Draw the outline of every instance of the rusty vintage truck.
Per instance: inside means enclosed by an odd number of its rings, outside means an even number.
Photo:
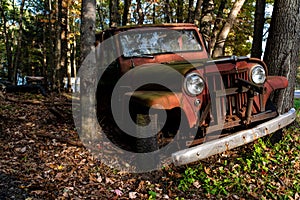
[[[103,61],[105,69],[99,82],[97,94],[98,110],[104,106],[109,110],[114,122],[125,136],[121,143],[131,141],[132,151],[145,153],[156,151],[165,147],[172,141],[176,141],[179,145],[171,151],[171,158],[176,165],[185,164],[240,146],[277,131],[290,124],[295,118],[295,109],[279,114],[270,99],[270,95],[276,90],[283,89],[288,86],[288,80],[281,76],[268,76],[268,68],[262,60],[252,58],[233,56],[211,59],[207,45],[197,27],[192,24],[162,24],[158,25],[128,26],[109,29],[97,34],[97,42],[102,43],[109,40],[109,49],[100,50],[99,56]],[[115,57],[111,63],[105,63],[106,58]]]

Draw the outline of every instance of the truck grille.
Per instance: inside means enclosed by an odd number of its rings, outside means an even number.
[[[223,73],[222,74],[216,73],[207,74],[206,76],[207,86],[208,84],[212,105],[212,116],[213,122],[219,124],[225,121],[223,120],[230,121],[235,121],[240,119],[240,115],[244,115],[244,112],[246,108],[247,98],[247,92],[238,92],[238,85],[237,81],[240,77],[240,79],[248,80],[248,70],[238,71],[234,70],[229,72]]]

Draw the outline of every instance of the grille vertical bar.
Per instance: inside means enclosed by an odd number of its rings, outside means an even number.
[[[245,106],[247,99],[247,94],[245,93],[238,93],[236,94],[230,95],[226,95],[227,104],[226,105],[226,115],[230,117],[230,116],[237,115],[242,111],[244,106]],[[238,87],[236,81],[238,78],[246,80],[248,80],[248,71],[246,70],[242,71],[241,71],[233,73],[227,73],[222,75],[223,82],[224,84],[224,88],[227,89],[235,87]],[[225,80],[231,80],[229,81],[223,81]]]
[[[213,121],[218,124],[223,120],[239,115],[245,108],[247,101],[247,93],[242,93],[230,94],[225,96],[217,97],[211,95],[216,91],[223,90],[233,88],[237,88],[238,86],[236,81],[238,78],[248,80],[248,73],[247,69],[242,71],[233,71],[230,73],[219,74],[217,73],[206,74],[206,80],[208,84],[213,84],[213,86],[209,86],[209,90],[214,92],[210,92],[212,99],[212,104],[213,108],[212,113],[214,119]]]

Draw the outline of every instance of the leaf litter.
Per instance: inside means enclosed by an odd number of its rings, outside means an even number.
[[[229,156],[221,154],[211,157],[200,162],[178,167],[171,165],[156,171],[138,174],[132,174],[118,171],[107,166],[94,157],[90,153],[81,143],[73,122],[70,99],[63,95],[56,97],[44,97],[36,95],[10,95],[8,98],[14,101],[0,99],[0,187],[0,199],[25,199],[29,200],[40,199],[212,199],[224,198],[229,199],[252,199],[272,197],[268,192],[278,191],[277,197],[281,195],[288,195],[289,199],[295,199],[299,198],[300,187],[295,176],[299,178],[299,153],[294,153],[300,150],[299,137],[290,138],[297,145],[290,149],[274,151],[268,149],[264,151],[270,151],[269,159],[274,161],[257,161],[258,164],[251,163],[253,159],[248,153],[255,150],[251,144],[231,151]],[[276,163],[276,157],[281,156],[280,151],[289,152],[289,156],[281,159],[291,159],[291,167],[287,168],[280,163]],[[244,184],[248,191],[242,191],[235,184]],[[187,185],[187,189],[183,191],[181,183]],[[271,176],[271,181],[265,178]],[[294,185],[292,190],[286,190]],[[266,171],[266,166],[271,169]],[[260,189],[267,192],[259,192]],[[283,169],[288,171],[279,171]]]

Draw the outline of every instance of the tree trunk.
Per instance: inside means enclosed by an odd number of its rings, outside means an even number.
[[[300,46],[300,36],[299,32],[300,28],[300,0],[275,0],[271,23],[270,27],[269,32],[264,59],[269,68],[269,75],[278,75],[287,77],[289,81],[289,85],[286,89],[275,92],[273,100],[277,108],[280,113],[286,112],[288,110],[293,106],[294,92],[296,76],[297,64],[299,58]]]
[[[71,54],[70,49],[71,51],[71,46],[69,42],[68,43],[68,49],[69,49],[67,58],[68,58],[66,74],[67,74],[67,90],[68,92],[72,92],[72,84],[71,80],[72,76],[71,77],[72,69],[71,61],[70,57],[71,59]]]
[[[94,95],[91,90],[91,84],[97,84],[95,78],[91,76],[97,76],[93,71],[95,64],[96,66],[95,53],[95,35],[96,13],[96,0],[82,0],[81,31],[81,59],[80,68],[81,66],[83,76],[80,77],[80,112],[81,118],[80,125],[81,139],[86,140],[91,140],[95,137],[97,120],[95,114],[95,107],[90,105],[95,105],[95,99]],[[113,2],[113,0],[110,1]]]
[[[47,41],[46,37],[47,27],[46,23],[43,23],[43,24],[42,45],[43,58],[42,67],[42,75],[45,79],[45,82],[47,82],[47,74],[48,76],[47,71],[48,71],[47,68],[47,46],[46,41]],[[46,19],[46,16],[45,17]]]
[[[78,82],[76,81],[77,75],[77,63],[75,59],[76,55],[76,51],[77,47],[76,48],[77,44],[75,39],[74,41],[74,44],[70,46],[72,46],[71,60],[71,64],[72,62],[71,68],[73,71],[73,76],[75,80],[75,86],[74,88],[76,89],[74,89],[76,93],[78,90]]]
[[[5,37],[6,54],[6,58],[8,69],[8,80],[12,82],[13,80],[13,66],[12,57],[13,59],[11,48],[11,42],[10,40],[11,36],[10,36],[6,26],[7,26],[7,20],[3,9],[1,4],[0,10],[1,12],[1,17],[3,21],[3,33]]]
[[[81,54],[80,64],[81,64],[88,54],[94,49],[95,39],[95,32],[96,12],[96,1],[94,0],[83,0],[82,3],[82,14],[81,18],[82,22],[81,27]]]
[[[17,71],[19,67],[19,61],[21,54],[22,45],[23,27],[23,16],[24,10],[25,0],[22,0],[20,8],[20,14],[18,24],[19,22],[19,29],[17,39],[17,45],[16,52],[14,57],[13,66],[14,66],[13,69],[12,80],[13,84],[17,84]]]
[[[201,8],[203,1],[204,0],[197,0],[197,1],[195,9],[193,18],[194,22],[196,25],[200,25],[201,17]]]
[[[213,22],[214,3],[213,1],[214,0],[205,0],[203,1],[202,14],[200,28],[201,32],[206,40],[206,41],[210,41],[211,39],[211,25]]]
[[[264,26],[265,22],[265,17],[264,19],[265,12],[266,0],[256,0],[255,13],[254,27],[253,42],[251,52],[251,57],[260,58],[261,58],[262,54],[262,43]]]
[[[61,72],[60,74],[61,67],[61,63],[62,53],[61,55],[62,47],[62,42],[61,37],[62,29],[61,25],[62,19],[62,1],[58,0],[57,0],[55,4],[55,16],[56,14],[55,30],[54,53],[54,71],[52,79],[53,81],[53,89],[58,89],[59,93],[60,92],[61,86]]]
[[[144,23],[144,14],[142,8],[141,0],[137,0],[137,7],[138,21],[139,26],[140,25]]]
[[[69,60],[70,54],[70,47],[68,38],[69,30],[69,1],[64,1],[62,8],[62,17],[63,21],[62,26],[62,49],[61,53],[62,53],[61,59],[61,63],[62,71],[61,69],[62,78],[66,77],[67,79],[67,91],[70,92],[71,92],[71,73]]]
[[[193,18],[194,10],[193,12],[194,5],[193,7],[194,3],[194,0],[189,0],[188,15],[187,22],[192,23],[193,23]]]
[[[101,3],[99,6],[97,3],[96,8],[96,10],[98,14],[98,19],[99,17],[98,21],[99,19],[100,29],[103,30],[104,30],[104,22],[105,24],[104,19],[102,7]]]
[[[131,4],[131,0],[124,0],[124,10],[122,18],[122,24],[123,26],[127,25],[128,21],[128,19],[129,9]]]
[[[110,27],[118,27],[116,26],[120,25],[120,21],[119,8],[119,0],[110,0],[109,8],[110,12]]]
[[[230,30],[235,22],[236,19],[238,14],[242,7],[245,1],[246,0],[237,0],[234,4],[232,9],[226,21],[219,34],[215,47],[213,51],[213,57],[217,57],[225,55],[224,54],[224,45],[230,31]]]
[[[182,23],[183,21],[183,0],[177,0],[177,8],[176,12],[177,16],[177,23]]]
[[[165,16],[164,14],[165,18],[164,19],[166,23],[170,23],[171,21],[170,5],[170,0],[166,0],[165,3],[164,10]]]
[[[212,34],[210,46],[210,51],[211,49],[210,55],[212,55],[212,50],[214,49],[218,34],[220,31],[222,27],[223,21],[223,14],[227,1],[228,0],[222,0],[218,9],[217,17],[216,18],[213,29]]]
[[[51,10],[52,9],[52,5],[50,3],[49,7],[48,22],[47,26],[47,30],[48,36],[46,37],[50,40],[46,42],[49,53],[47,61],[47,65],[49,66],[50,72],[51,78],[50,76],[51,84],[51,89],[53,89],[55,84],[53,81],[54,71],[55,62],[54,61],[54,50],[55,36],[54,38],[55,32],[55,27],[52,21],[54,17],[54,13],[56,13]],[[46,54],[48,53],[46,52],[45,52]]]
[[[153,8],[152,11],[153,9],[152,16],[152,23],[155,24],[156,18],[156,6],[157,5],[153,4]]]

